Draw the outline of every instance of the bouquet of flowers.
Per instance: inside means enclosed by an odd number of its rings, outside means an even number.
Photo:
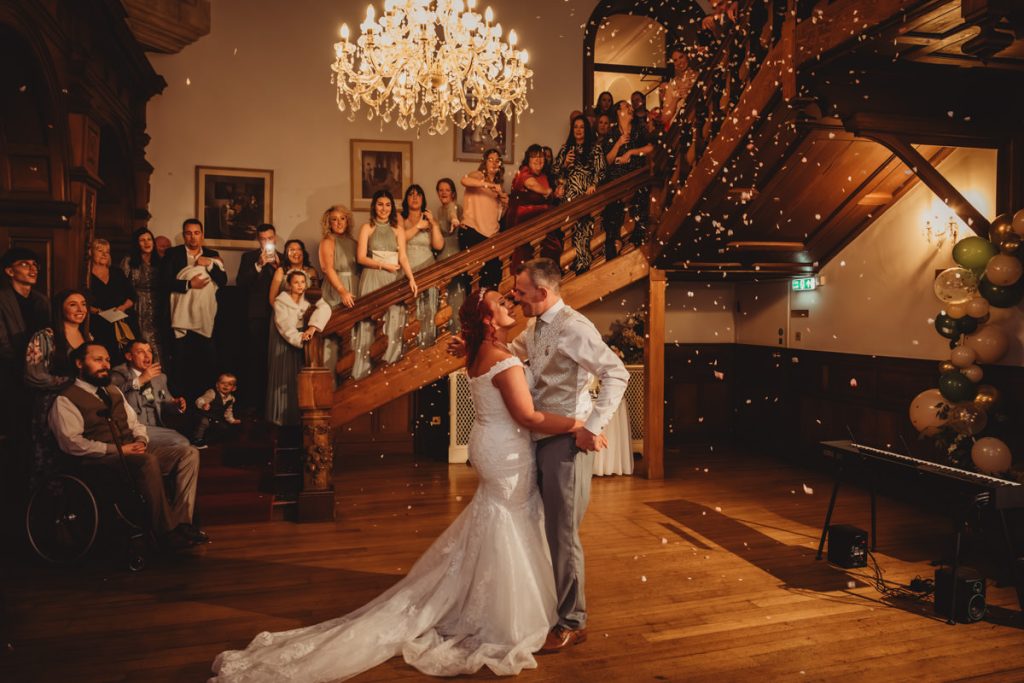
[[[645,307],[641,307],[640,309],[628,314],[624,319],[613,322],[610,329],[610,333],[603,338],[609,346],[622,360],[626,364],[639,364],[643,362],[644,356],[646,315]]]

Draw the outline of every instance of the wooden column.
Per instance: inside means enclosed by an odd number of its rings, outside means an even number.
[[[298,401],[301,415],[305,456],[303,467],[303,489],[299,494],[297,516],[299,522],[330,521],[334,519],[335,499],[332,481],[333,459],[333,445],[331,431],[331,410],[333,399],[333,371],[324,367],[323,357],[324,339],[318,332],[305,346],[305,364],[298,377]]]
[[[667,283],[665,271],[652,268],[649,273],[649,286],[647,296],[648,317],[647,324],[648,333],[645,348],[645,370],[644,451],[641,467],[642,474],[649,479],[660,480],[664,478],[664,423],[665,311],[665,299]]]

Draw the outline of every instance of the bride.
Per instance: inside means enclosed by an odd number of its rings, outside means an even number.
[[[335,681],[354,676],[396,655],[426,674],[444,676],[473,673],[486,666],[498,675],[510,675],[537,666],[532,654],[541,648],[557,617],[551,561],[543,530],[543,511],[530,432],[559,434],[581,429],[582,423],[571,418],[535,411],[524,366],[506,347],[506,336],[516,320],[499,292],[484,288],[470,296],[459,311],[476,416],[469,443],[470,458],[480,482],[471,503],[418,560],[406,577],[369,603],[347,615],[312,626],[278,633],[259,633],[245,650],[222,652],[213,663],[213,683],[249,683],[259,681]]]

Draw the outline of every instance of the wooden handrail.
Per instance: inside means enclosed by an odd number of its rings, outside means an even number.
[[[580,218],[597,212],[612,202],[628,198],[639,188],[655,179],[650,164],[599,187],[595,193],[560,205],[505,232],[500,233],[479,244],[416,272],[415,277],[419,290],[443,286],[460,274],[477,270],[485,262],[491,259],[507,257],[519,246],[541,239],[550,232],[573,224]],[[411,298],[407,281],[403,278],[364,297],[351,309],[336,308],[323,334],[337,334],[345,332],[358,322],[370,318],[376,312]]]

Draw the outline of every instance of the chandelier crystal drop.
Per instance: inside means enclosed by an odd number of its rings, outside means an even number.
[[[385,123],[393,120],[403,129],[426,127],[430,135],[447,133],[450,123],[463,129],[468,125],[487,131],[495,129],[500,113],[517,117],[528,106],[527,91],[533,85],[527,50],[516,49],[517,35],[513,29],[504,39],[501,24],[496,22],[489,6],[482,15],[474,11],[477,0],[384,0],[384,12],[378,19],[372,4],[367,8],[366,19],[360,26],[361,35],[352,44],[347,23],[340,30],[341,41],[335,44],[332,81],[336,88],[338,110],[348,111],[350,121],[365,103],[369,120],[378,115]]]

